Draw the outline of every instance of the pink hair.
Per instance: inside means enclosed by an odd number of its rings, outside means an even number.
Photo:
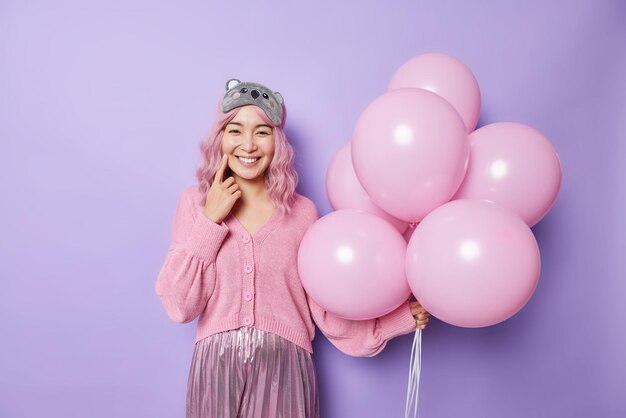
[[[267,124],[273,127],[275,146],[274,156],[264,175],[266,188],[275,208],[282,214],[290,214],[295,196],[295,191],[298,181],[298,176],[293,166],[294,162],[294,152],[283,129],[286,117],[286,110],[283,105],[283,123],[279,126],[274,125],[261,108],[253,106],[257,113]],[[206,139],[201,142],[199,147],[201,152],[202,160],[196,172],[196,176],[198,180],[198,187],[203,196],[201,203],[203,206],[206,201],[206,195],[212,183],[220,163],[222,155],[221,147],[223,132],[226,125],[234,118],[241,108],[236,108],[226,113],[221,112],[221,100],[220,98],[216,117],[211,130]]]

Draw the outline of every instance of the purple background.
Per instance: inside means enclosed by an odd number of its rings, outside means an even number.
[[[331,210],[325,192],[325,171],[335,152],[347,141],[362,110],[384,90],[393,72],[407,59],[424,52],[445,52],[469,65],[479,81],[483,102],[480,125],[510,120],[536,127],[550,139],[561,157],[564,173],[561,192],[551,212],[535,228],[543,260],[540,282],[532,300],[512,319],[485,329],[462,329],[433,320],[424,334],[420,409],[422,417],[626,417],[626,328],[624,321],[626,223],[620,215],[626,208],[624,177],[626,126],[626,3],[622,1],[399,1],[364,5],[362,1],[279,2],[29,1],[0,1],[0,337],[0,417],[183,417],[187,375],[196,324],[179,325],[169,320],[154,293],[154,282],[166,254],[175,202],[183,187],[192,183],[199,158],[198,143],[209,130],[217,100],[229,77],[259,81],[283,93],[288,107],[288,133],[296,149],[301,193],[311,197],[323,215]],[[340,353],[319,332],[315,344],[323,418],[403,416],[412,335],[397,338],[376,358],[353,358]]]

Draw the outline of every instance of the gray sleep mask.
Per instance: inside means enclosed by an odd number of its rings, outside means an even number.
[[[237,79],[230,79],[226,84],[226,92],[222,101],[222,111],[225,113],[235,108],[247,105],[255,105],[261,108],[272,122],[277,126],[281,126],[283,122],[283,105],[284,101],[282,96],[279,92],[274,92],[265,86],[252,82],[242,82]]]

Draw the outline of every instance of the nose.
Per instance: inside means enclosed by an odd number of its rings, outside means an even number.
[[[256,90],[252,90],[251,93],[252,96],[255,100],[258,96],[259,98],[260,93]]]
[[[245,150],[247,152],[251,152],[255,150],[256,149],[256,145],[254,142],[253,138],[253,134],[249,134],[247,135],[243,135],[242,138],[241,149]]]

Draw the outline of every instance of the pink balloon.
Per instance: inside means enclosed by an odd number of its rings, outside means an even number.
[[[427,311],[441,320],[454,325],[473,328],[489,326],[503,321],[515,314],[526,304],[536,288],[540,271],[540,253],[532,231],[515,213],[497,204],[485,201],[459,200],[447,203],[429,214],[417,227],[408,245],[406,263],[408,280],[413,293]]]
[[[354,131],[351,152],[354,169],[361,184],[376,205],[393,216],[407,222],[417,222],[433,209],[450,200],[463,180],[469,156],[469,144],[462,120],[449,103],[434,93],[421,89],[398,89],[386,93],[374,100],[361,114]]]
[[[414,224],[412,228],[410,224],[409,226],[403,234],[404,239],[408,242],[407,243],[411,240],[410,239],[414,232],[416,227]]]
[[[347,143],[339,149],[332,160],[328,168],[326,178],[326,188],[328,197],[332,207],[336,210],[345,209],[363,210],[380,217],[388,222],[402,234],[407,228],[408,224],[392,216],[385,212],[373,203],[364,188],[360,184],[353,167],[351,157],[351,143]]]
[[[453,199],[476,199],[489,200],[505,206],[519,215],[529,226],[533,226],[542,219],[552,206],[560,189],[562,172],[559,157],[548,139],[535,129],[519,123],[503,122],[485,126],[470,134],[470,161],[465,179]]]
[[[302,284],[309,296],[327,311],[344,318],[358,320],[377,318],[391,312],[407,300],[410,294],[405,272],[406,243],[401,234],[387,222],[376,216],[365,211],[347,210],[339,210],[328,214],[317,220],[306,232],[301,242],[298,252],[298,270]]]
[[[480,90],[476,79],[470,69],[463,63],[457,59],[448,55],[440,53],[430,53],[417,56],[403,64],[396,72],[389,83],[388,90],[392,90],[400,88],[422,88],[434,92],[450,102],[462,118],[466,127],[466,133],[474,130],[478,121],[481,103]]]

